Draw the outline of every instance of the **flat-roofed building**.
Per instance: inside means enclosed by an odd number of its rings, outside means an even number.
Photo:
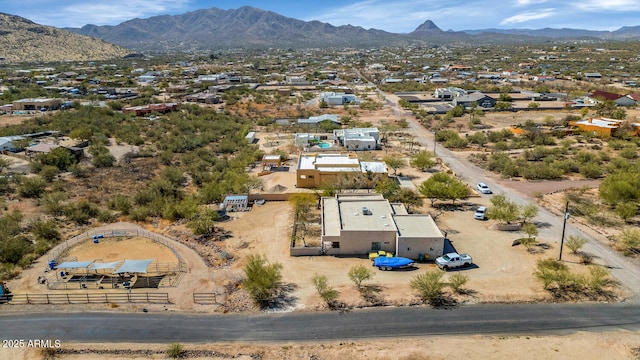
[[[339,142],[343,146],[348,150],[354,151],[371,150],[375,150],[378,148],[379,140],[379,130],[376,128],[355,128],[351,129],[334,129],[334,136]]]
[[[387,175],[386,164],[374,162],[361,163],[355,153],[326,153],[306,153],[299,157],[296,175],[297,180],[295,185],[299,188],[316,188],[324,184],[338,181],[342,177],[358,177],[370,173],[382,175]]]
[[[52,110],[59,109],[62,104],[62,99],[56,98],[27,98],[13,101],[13,110],[25,110],[29,111],[36,110]]]
[[[340,195],[322,198],[322,246],[324,254],[333,255],[364,255],[371,251],[382,250],[392,252],[398,256],[417,259],[422,255],[433,259],[442,255],[444,247],[444,236],[430,216],[418,214],[408,214],[403,204],[391,204],[380,195]]]

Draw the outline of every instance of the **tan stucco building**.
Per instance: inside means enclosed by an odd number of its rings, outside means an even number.
[[[371,251],[382,250],[393,252],[397,256],[417,259],[422,255],[426,255],[432,259],[442,255],[444,247],[444,236],[435,223],[431,216],[419,214],[408,214],[403,204],[391,204],[379,194],[368,194],[366,195],[338,195],[334,197],[326,197],[322,199],[322,253],[329,255],[364,255]]]
[[[298,166],[296,172],[296,186],[299,188],[316,188],[324,184],[338,181],[341,177],[360,176],[369,172],[378,175],[387,175],[387,170],[386,165],[381,162],[360,162],[356,154],[352,153],[307,153],[301,155],[298,161]]]

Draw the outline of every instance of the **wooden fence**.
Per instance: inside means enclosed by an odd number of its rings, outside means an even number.
[[[198,304],[209,305],[218,304],[222,305],[217,301],[217,297],[216,293],[193,293],[193,299],[194,303]]]
[[[168,293],[69,293],[57,294],[11,294],[0,297],[0,303],[5,302],[12,305],[39,305],[50,304],[54,305],[69,304],[94,304],[117,303],[145,303],[166,304],[170,304]]]

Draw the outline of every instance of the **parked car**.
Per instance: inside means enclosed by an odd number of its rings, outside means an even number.
[[[374,259],[373,266],[378,267],[378,269],[388,271],[389,270],[405,268],[414,266],[414,261],[410,259],[402,257],[378,257]]]
[[[454,252],[452,253],[448,253],[440,257],[436,258],[435,262],[438,267],[446,271],[450,269],[468,266],[472,264],[472,259],[470,255],[466,254],[459,254]]]
[[[475,220],[485,220],[487,219],[486,214],[487,208],[484,206],[482,206],[477,208],[473,216]]]
[[[478,183],[476,186],[477,189],[480,193],[485,194],[492,194],[492,190],[484,183]]]

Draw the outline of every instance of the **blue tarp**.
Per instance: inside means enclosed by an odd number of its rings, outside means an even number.
[[[387,266],[393,268],[398,268],[406,266],[411,265],[414,261],[410,259],[401,257],[378,257],[374,259],[374,266],[378,267],[381,266]]]

